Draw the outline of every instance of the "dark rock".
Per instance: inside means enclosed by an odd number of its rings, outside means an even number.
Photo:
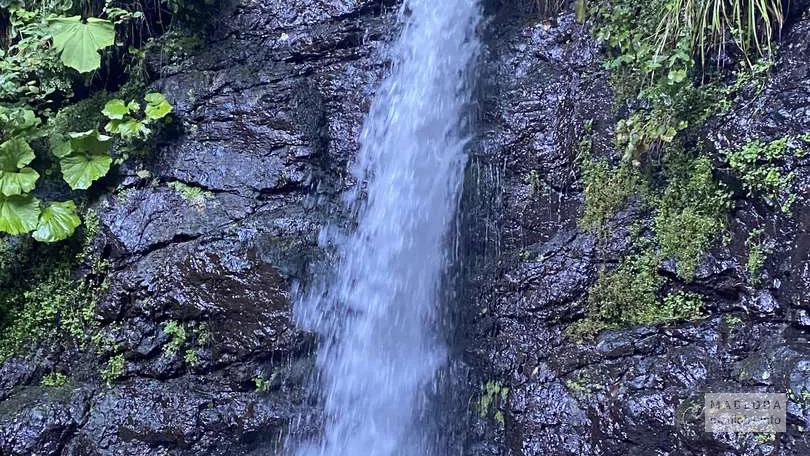
[[[766,204],[740,202],[731,224],[732,243],[714,250],[698,265],[695,280],[679,285],[706,295],[707,318],[665,327],[640,327],[603,331],[593,343],[579,344],[564,335],[566,327],[586,315],[588,290],[603,264],[612,264],[631,251],[626,230],[634,221],[650,227],[648,215],[628,208],[616,215],[609,225],[609,239],[599,242],[576,230],[582,196],[571,146],[581,137],[585,120],[593,119],[594,153],[609,157],[616,108],[600,64],[602,58],[587,29],[567,14],[542,23],[505,6],[491,23],[490,55],[484,70],[481,150],[475,153],[479,171],[465,200],[468,224],[487,233],[471,232],[467,240],[471,246],[476,272],[470,293],[471,309],[464,322],[465,362],[474,367],[481,382],[494,381],[510,389],[509,400],[499,410],[504,421],[471,418],[467,455],[648,455],[652,454],[717,455],[807,454],[805,406],[790,405],[788,433],[778,435],[773,443],[758,443],[752,435],[727,436],[703,433],[703,392],[770,391],[803,390],[810,353],[806,291],[810,283],[807,231],[806,162],[786,162],[784,171],[796,173],[793,192],[798,198],[791,217]],[[764,92],[753,99],[742,97],[726,119],[707,128],[706,134],[718,150],[738,147],[751,138],[767,140],[810,132],[808,70],[810,63],[807,40],[810,23],[795,16],[784,36],[778,64]],[[745,265],[749,232],[763,227],[771,251],[759,286],[751,286]],[[674,261],[664,263],[660,272],[678,283]]]
[[[102,224],[94,249],[111,260],[107,291],[98,302],[99,346],[80,356],[71,348],[58,361],[72,381],[61,390],[72,402],[55,401],[52,390],[40,397],[33,393],[43,374],[52,372],[57,358],[48,358],[48,349],[0,365],[0,455],[240,455],[272,452],[291,419],[307,412],[303,386],[311,371],[311,338],[295,326],[292,312],[293,284],[308,277],[312,261],[323,253],[317,245],[318,232],[328,221],[340,219],[338,195],[351,183],[345,172],[358,147],[358,137],[376,84],[386,65],[379,48],[394,34],[392,1],[297,0],[293,1],[235,1],[218,12],[212,33],[196,51],[148,57],[160,77],[152,86],[166,94],[173,104],[176,136],[149,157],[130,160],[122,167],[116,190],[93,204]],[[125,357],[121,376],[106,389],[99,374],[114,354]],[[170,322],[185,329],[184,341],[165,331]],[[271,391],[258,394],[254,379],[262,374]]]

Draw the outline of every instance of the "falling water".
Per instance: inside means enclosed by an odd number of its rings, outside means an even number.
[[[318,386],[324,402],[324,431],[318,441],[298,449],[298,455],[341,456],[425,456],[435,453],[421,418],[426,390],[445,361],[447,354],[437,327],[442,279],[449,265],[448,238],[458,203],[466,159],[465,119],[470,99],[469,70],[480,46],[474,32],[481,16],[477,0],[408,0],[399,12],[403,32],[391,51],[393,68],[383,83],[372,106],[361,139],[361,150],[353,172],[359,184],[347,196],[347,204],[357,215],[355,231],[337,242],[337,259],[333,276],[322,285],[317,285],[297,307],[302,322],[322,335],[318,360],[321,376]]]

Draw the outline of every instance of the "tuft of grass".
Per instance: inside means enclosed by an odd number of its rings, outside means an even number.
[[[731,37],[734,43],[746,57],[754,53],[763,56],[772,54],[772,42],[784,24],[783,2],[779,0],[670,0],[664,6],[660,14],[660,20],[654,34],[657,54],[663,53],[675,43],[685,37],[688,41],[692,55],[699,57],[701,63],[705,65],[707,52],[716,50],[719,56],[723,54],[727,37]]]

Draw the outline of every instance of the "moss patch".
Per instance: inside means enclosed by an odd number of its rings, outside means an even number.
[[[568,327],[568,334],[578,341],[590,340],[600,331],[630,325],[649,325],[689,320],[700,318],[703,313],[703,301],[700,295],[678,291],[668,294],[662,298],[661,290],[666,281],[657,271],[660,257],[650,250],[635,255],[626,257],[618,267],[611,271],[602,270],[599,278],[590,291],[588,298],[588,312],[587,317]]]
[[[769,62],[752,63],[752,55],[740,59],[740,69],[732,76],[724,70],[701,65],[705,51],[717,43],[696,46],[695,37],[710,35],[732,23],[716,24],[721,28],[686,30],[672,34],[661,33],[679,25],[665,19],[690,15],[689,5],[658,0],[647,2],[624,0],[599,0],[591,4],[590,13],[596,38],[608,49],[605,66],[609,71],[619,111],[627,111],[615,128],[614,149],[594,154],[609,158],[592,158],[590,144],[580,152],[580,167],[585,206],[579,225],[585,231],[598,234],[601,242],[610,237],[608,222],[630,200],[642,201],[642,217],[652,217],[652,236],[636,237],[635,253],[620,259],[616,267],[603,269],[587,295],[587,317],[569,327],[569,333],[579,339],[588,339],[601,330],[629,325],[666,323],[697,318],[704,314],[701,296],[683,292],[664,292],[685,288],[681,282],[692,282],[698,266],[710,248],[726,236],[728,214],[733,205],[730,191],[714,177],[713,158],[700,146],[700,126],[711,116],[724,116],[740,93],[755,96],[761,92],[771,66]],[[726,160],[751,194],[757,193],[775,200],[784,208],[793,201],[785,191],[793,176],[780,173],[780,163],[804,152],[797,144],[806,138],[779,139],[770,143],[753,142],[739,151],[725,152]],[[749,247],[752,278],[758,275],[763,259],[762,246],[751,241]],[[677,277],[671,278],[659,274],[660,263],[668,259],[675,260]]]
[[[806,153],[804,138],[798,138],[790,136],[785,136],[769,142],[764,142],[753,140],[745,144],[738,150],[724,151],[725,158],[731,168],[742,182],[744,189],[748,192],[748,196],[761,196],[773,204],[781,208],[782,212],[789,212],[796,196],[787,192],[794,177],[793,173],[786,173],[781,170],[781,164],[787,157],[803,157]]]
[[[640,177],[637,169],[625,165],[614,168],[606,158],[596,159],[588,156],[581,159],[580,163],[585,202],[583,214],[579,221],[579,226],[588,232],[606,235],[606,223],[626,202],[633,195],[637,192]]]
[[[655,229],[662,256],[676,260],[678,274],[681,279],[689,281],[694,277],[695,269],[705,252],[725,229],[727,224],[726,217],[731,206],[730,193],[713,178],[711,162],[705,157],[691,159],[682,154],[673,154],[666,165],[665,170],[667,184],[656,203]]]
[[[95,234],[86,228],[84,240],[77,239],[73,242],[56,246],[37,245],[21,259],[20,264],[32,265],[28,268],[15,272],[12,280],[0,290],[0,309],[4,309],[5,317],[0,323],[0,362],[41,341],[60,342],[71,341],[83,345],[89,341],[99,324],[94,318],[96,302],[106,289],[105,277],[108,266],[106,262],[92,256],[89,250]],[[80,263],[90,263],[90,273],[82,277],[76,277],[73,272]],[[94,220],[93,213],[87,212],[88,219]]]

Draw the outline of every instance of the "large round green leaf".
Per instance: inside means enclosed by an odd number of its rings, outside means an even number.
[[[34,238],[39,241],[48,243],[60,241],[72,236],[76,228],[81,224],[81,220],[76,213],[76,204],[72,201],[64,202],[53,202],[41,212],[37,229],[33,234]]]
[[[111,119],[123,120],[124,116],[130,114],[130,109],[128,105],[124,103],[124,101],[120,99],[113,99],[108,101],[102,111],[102,114]]]
[[[35,153],[26,141],[21,138],[12,138],[0,144],[0,171],[14,171],[31,163],[35,157]]]
[[[110,120],[105,126],[105,130],[111,133],[120,135],[124,140],[132,140],[138,138],[147,139],[151,134],[151,129],[146,126],[146,121],[144,121],[132,118],[125,120]]]
[[[72,146],[69,140],[61,139],[58,138],[53,141],[51,147],[51,151],[53,155],[60,159],[65,157],[69,155],[73,152]]]
[[[145,98],[147,104],[144,112],[147,118],[151,120],[157,120],[163,118],[172,111],[172,107],[163,94],[157,92],[153,92],[146,95]]]
[[[50,21],[53,37],[53,44],[57,51],[61,53],[61,61],[67,66],[75,69],[82,73],[97,70],[100,66],[100,55],[98,51],[114,44],[115,34],[114,24],[106,20],[95,18],[88,18],[87,22],[83,22],[80,16],[54,18]]]
[[[18,195],[6,197],[0,194],[0,232],[6,233],[12,235],[16,235],[28,233],[37,228],[40,212],[39,201],[30,195]]]
[[[74,132],[68,134],[70,141],[72,151],[81,152],[86,152],[95,155],[107,154],[112,144],[110,136],[101,134],[96,130],[89,130],[84,132]]]
[[[41,176],[36,171],[27,167],[17,171],[0,171],[0,193],[6,196],[20,195],[31,191],[35,188],[37,180]]]
[[[32,110],[23,108],[18,108],[3,106],[0,109],[0,129],[4,132],[6,136],[24,136],[28,138],[41,137],[44,135],[44,131],[36,131],[36,127],[40,125],[40,121]]]
[[[37,172],[32,169],[25,166],[31,163],[35,157],[34,152],[25,140],[21,138],[13,138],[0,144],[0,193],[6,196],[18,195],[29,192],[34,189],[39,176]]]
[[[93,182],[106,175],[109,171],[113,159],[108,154],[93,154],[81,153],[74,153],[61,159],[60,164],[64,179],[73,190],[89,188]]]

